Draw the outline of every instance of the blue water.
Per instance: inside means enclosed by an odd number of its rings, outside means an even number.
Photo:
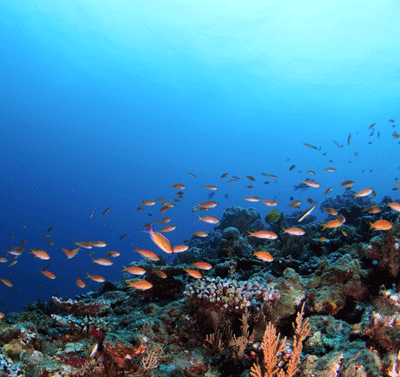
[[[309,196],[321,203],[325,188],[332,186],[331,196],[342,192],[339,182],[349,179],[355,180],[354,191],[373,186],[379,202],[387,194],[396,200],[395,179],[400,176],[399,141],[390,135],[397,130],[388,119],[399,119],[400,77],[398,66],[400,55],[398,21],[400,17],[400,4],[387,0],[366,5],[364,1],[312,3],[279,2],[200,2],[124,1],[5,1],[0,3],[0,101],[0,162],[1,246],[4,253],[26,239],[25,251],[15,266],[0,265],[0,277],[12,280],[13,289],[0,284],[0,312],[20,310],[28,303],[39,298],[47,299],[54,293],[71,297],[82,291],[75,284],[76,278],[85,278],[86,272],[102,275],[112,281],[121,278],[121,266],[140,259],[131,251],[135,246],[159,252],[142,229],[144,223],[169,215],[177,229],[166,234],[174,245],[182,244],[196,230],[212,230],[212,225],[197,223],[197,214],[190,211],[197,202],[206,201],[209,193],[202,185],[219,185],[214,197],[219,204],[210,214],[219,218],[229,205],[258,208],[264,217],[271,208],[242,201],[244,196],[254,195],[279,201],[278,210],[289,213],[290,195],[303,202],[303,211]],[[105,257],[107,249],[120,251],[121,255],[110,268],[93,265],[85,249],[69,261],[60,249],[74,247],[74,242],[100,240],[109,243],[106,249],[96,249],[95,257]],[[141,211],[135,210],[143,199],[175,198],[175,182],[187,185],[182,202],[164,214],[159,214],[160,202]],[[292,188],[308,177],[320,182],[321,188],[300,193]],[[27,251],[40,246],[49,252],[51,261],[36,260]],[[57,279],[51,281],[39,272],[49,264]],[[42,236],[50,226],[54,246],[47,245]],[[278,180],[263,177],[261,172],[278,175]],[[227,183],[232,174],[241,178],[237,183]],[[305,147],[302,142],[321,147],[320,151]],[[86,278],[88,290],[99,286]],[[376,122],[375,133],[370,137],[369,125]],[[326,167],[336,167],[334,174],[322,170]],[[251,183],[244,175],[253,175],[257,180]],[[306,175],[305,170],[315,170],[316,176]],[[105,216],[101,213],[110,205],[112,209]],[[219,178],[225,172],[231,174],[226,179]],[[344,146],[338,149],[333,140]],[[353,137],[347,146],[349,132]],[[95,207],[93,218],[87,218]]]

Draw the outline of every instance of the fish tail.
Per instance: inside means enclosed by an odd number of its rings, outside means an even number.
[[[322,231],[326,229],[327,228],[326,224],[321,224],[322,227],[323,225]]]
[[[90,278],[90,274],[88,272],[86,278]]]

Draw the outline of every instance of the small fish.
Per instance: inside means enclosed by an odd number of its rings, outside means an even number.
[[[323,192],[324,195],[329,193],[332,189],[332,187],[328,187],[330,188],[326,189],[324,193]]]
[[[198,207],[204,208],[208,208],[208,209],[216,207],[218,204],[217,202],[213,201],[208,201],[201,203],[197,203]]]
[[[101,283],[105,281],[105,278],[99,275],[91,275],[88,273],[87,272],[87,277],[85,278],[89,278],[93,280],[94,281]]]
[[[195,236],[202,237],[207,237],[208,235],[208,233],[204,231],[198,231],[192,234]]]
[[[293,201],[290,205],[289,203],[289,207],[298,209],[299,208],[300,208],[301,201],[297,200],[295,201]],[[293,200],[292,198],[291,200]]]
[[[256,202],[260,201],[261,199],[260,197],[254,196],[248,196],[250,197],[245,197],[244,196],[243,201]]]
[[[159,231],[160,233],[169,232],[170,232],[176,229],[176,226],[174,225],[169,225],[165,227]]]
[[[12,234],[10,238],[13,239],[17,234],[18,233],[14,233],[13,236]]]
[[[343,222],[338,219],[333,219],[335,220],[332,220],[327,223],[322,223],[323,229],[321,230],[324,230],[328,228],[337,228],[344,224],[343,223]]]
[[[209,190],[213,190],[214,191],[218,189],[218,187],[213,185],[203,185],[203,188],[205,188]]]
[[[339,184],[343,187],[347,187],[345,188],[353,186],[355,182],[351,180],[346,180],[342,182]]]
[[[88,242],[93,246],[98,247],[106,247],[107,245],[108,244],[102,241],[90,241],[92,242]]]
[[[316,188],[320,187],[320,184],[318,182],[311,180],[306,179],[308,180],[303,180],[302,183],[303,183],[310,187]]]
[[[76,285],[80,288],[85,288],[86,284],[80,279],[78,278],[76,281]]]
[[[330,167],[323,169],[325,171],[330,172],[334,172],[338,171],[334,168]]]
[[[312,212],[316,207],[314,204],[312,207],[308,209],[304,212],[301,215],[298,220],[298,222],[300,222]]]
[[[244,177],[247,178],[252,181],[255,181],[255,178],[253,176],[247,175]]]
[[[114,251],[108,251],[107,254],[108,257],[112,257],[113,258],[117,257],[121,255],[120,252]]]
[[[143,206],[152,206],[156,204],[156,201],[152,200],[146,200],[141,203],[140,204],[141,208]]]
[[[89,356],[87,357],[91,358],[95,356],[97,352],[98,348],[98,344],[97,343],[93,345],[89,350]]]
[[[302,144],[309,148],[317,150],[318,148],[317,147],[307,143],[302,142],[304,143]]]
[[[26,225],[23,223],[22,222],[22,226],[25,228],[23,229],[27,229]]]
[[[211,224],[215,224],[219,223],[219,220],[216,218],[212,216],[207,216],[203,217],[197,216],[199,217],[198,221],[200,221]]]
[[[53,246],[56,244],[51,240],[47,240],[47,239],[44,241]]]
[[[46,233],[49,233],[52,229],[53,231],[54,227],[50,227],[47,231]]]
[[[329,208],[322,208],[322,211],[326,211],[327,212],[331,215],[333,216],[337,216],[338,215],[338,211],[332,208],[328,207]]]
[[[156,261],[160,260],[159,256],[155,253],[151,251],[142,249],[138,249],[135,245],[136,250],[132,250],[142,255],[144,257],[150,260]]]
[[[113,265],[113,262],[105,258],[100,258],[96,259],[92,258],[92,262],[90,263],[94,263],[104,266],[109,266]]]
[[[278,202],[274,200],[263,200],[263,203],[264,205],[272,207],[278,205]]]
[[[127,288],[128,288],[132,287],[139,290],[147,290],[151,288],[152,288],[153,285],[149,282],[145,280],[138,280],[140,281],[131,282],[130,281],[126,287]]]
[[[295,169],[296,165],[291,165],[289,169],[289,171],[293,171],[291,170]]]
[[[351,133],[350,133],[347,140],[347,144],[350,145],[351,139]]]
[[[92,249],[93,247],[91,243],[87,242],[75,242],[75,244],[83,248],[88,249]]]
[[[228,173],[223,173],[225,174],[222,174],[220,178],[224,178],[228,176]]]
[[[364,189],[355,194],[354,195],[355,198],[360,197],[364,197],[370,195],[373,191],[372,189],[368,188],[366,189]]]
[[[163,279],[167,278],[167,275],[165,274],[166,273],[160,270],[154,270],[151,272],[153,272],[159,277]]]
[[[126,267],[123,265],[122,265],[124,269],[120,272],[127,272],[133,275],[142,275],[146,273],[146,270],[140,267],[136,266],[132,266]]]
[[[13,285],[9,280],[2,278],[0,278],[1,283],[2,282],[9,287],[13,287]]]
[[[128,234],[129,233],[127,233],[123,234],[120,238],[120,240],[124,239]]]
[[[365,211],[370,212],[368,213],[375,214],[381,212],[381,209],[379,207],[372,205],[374,206],[371,206],[365,209]]]
[[[392,202],[388,203],[388,205],[391,209],[395,211],[400,212],[400,203],[395,202]]]
[[[369,129],[373,128],[376,124],[377,123],[374,123],[370,125],[369,128]]]
[[[272,262],[274,260],[272,255],[269,252],[265,251],[255,251],[253,255],[259,259],[266,262]]]
[[[8,268],[13,266],[19,261],[16,259],[12,261],[7,265]]]
[[[26,240],[24,238],[21,242],[21,246],[22,245],[26,244]]]
[[[386,220],[378,220],[373,223],[370,222],[370,231],[371,229],[382,230],[389,230],[392,228],[393,224],[390,222]]]
[[[103,211],[103,215],[104,215],[110,211],[112,207],[111,205],[110,207],[109,207]]]
[[[266,174],[266,176],[272,179],[277,179],[277,176],[272,174]]]
[[[300,236],[304,235],[305,233],[305,231],[299,228],[293,227],[294,228],[284,229],[284,233],[288,233],[289,235]]]
[[[173,247],[173,253],[178,253],[183,252],[189,249],[189,246],[187,245],[178,245]]]
[[[68,259],[70,259],[74,257],[80,249],[78,248],[80,247],[76,248],[71,251],[70,251],[67,249],[62,248],[62,250],[66,255]]]
[[[249,233],[248,237],[254,237],[262,239],[266,239],[273,240],[277,238],[278,237],[274,232],[265,230],[261,230],[259,231],[251,232],[247,232]]]
[[[176,189],[181,190],[185,189],[186,187],[184,184],[178,183],[171,186]]]
[[[206,262],[195,262],[191,265],[199,269],[206,270],[210,270],[212,267],[212,265]]]
[[[44,269],[42,270],[41,271],[42,274],[50,279],[55,279],[56,277],[53,273],[47,270]]]
[[[343,148],[342,147],[344,146],[342,145],[341,145],[337,142],[334,140],[333,141],[337,147]]]
[[[202,274],[199,271],[191,269],[185,269],[185,270],[188,274],[190,276],[194,278],[198,279],[202,278]]]
[[[34,255],[34,257],[38,258],[42,260],[49,260],[50,258],[50,257],[46,251],[38,249],[39,250],[35,250],[31,249],[30,253]]]
[[[90,214],[88,218],[91,219],[93,216],[95,209],[93,209]]]
[[[7,263],[8,262],[7,258],[3,257],[0,257],[0,263]]]
[[[194,178],[196,178],[198,177],[194,174],[189,172],[186,174],[188,174]]]

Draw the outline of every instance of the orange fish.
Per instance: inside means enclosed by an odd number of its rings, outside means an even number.
[[[135,248],[137,249],[132,251],[139,253],[144,257],[150,260],[156,261],[160,260],[159,256],[155,253],[151,251],[142,249],[143,250],[141,250],[136,247]]]
[[[62,248],[62,250],[66,255],[68,259],[70,259],[74,257],[80,249],[78,248],[80,247],[76,248],[71,251],[70,251],[67,249]]]
[[[208,201],[201,203],[197,203],[198,207],[205,208],[213,208],[217,206],[218,204],[217,202],[213,201]]]
[[[174,225],[169,225],[160,230],[160,233],[166,232],[170,232],[176,229],[176,226]]]
[[[50,279],[54,279],[57,277],[54,274],[49,271],[45,270],[41,270],[41,272],[42,274]]]
[[[108,244],[102,241],[93,241],[89,243],[92,244],[90,245],[97,247],[106,247],[107,245]]]
[[[91,244],[88,242],[75,242],[75,244],[83,248],[87,249],[91,249],[93,248],[92,244]]]
[[[162,213],[168,210],[170,207],[166,206],[162,206],[159,211],[161,213]]]
[[[120,252],[114,251],[108,251],[107,254],[108,257],[110,257],[114,258],[120,256]]]
[[[109,266],[113,265],[113,262],[105,258],[101,258],[95,259],[92,258],[92,263],[94,263],[104,266]]]
[[[154,273],[159,277],[163,279],[167,278],[167,275],[165,274],[166,273],[160,270],[153,270]]]
[[[4,318],[4,315],[1,311],[0,314],[0,319]]]
[[[263,200],[263,203],[264,205],[272,207],[277,205],[278,203],[277,201],[273,200]]]
[[[365,189],[364,189],[355,194],[354,195],[355,199],[357,197],[363,197],[367,196],[371,194],[373,190],[369,188]]]
[[[217,190],[218,188],[217,186],[211,185],[203,185],[203,188],[205,188],[209,190]]]
[[[189,275],[190,276],[194,278],[198,279],[202,278],[202,274],[199,271],[190,269],[185,269],[185,270]]]
[[[182,190],[186,188],[186,186],[180,183],[178,183],[171,186],[174,188],[180,190]]]
[[[178,253],[183,252],[187,250],[188,250],[189,246],[185,245],[178,245],[173,247],[173,253]]]
[[[251,176],[247,175],[245,177],[252,181],[255,181],[255,178]]]
[[[308,180],[303,180],[302,183],[303,183],[310,187],[316,188],[320,187],[320,184],[318,182],[311,180],[306,179]]]
[[[158,224],[166,223],[171,221],[171,218],[169,217],[166,217],[162,218],[163,219],[156,221],[158,220],[153,220]]]
[[[330,188],[326,189],[324,193],[323,192],[324,195],[328,193],[332,190],[332,187],[328,187]]]
[[[124,267],[126,266],[122,265],[124,269],[120,272],[127,272],[133,275],[142,275],[146,273],[146,270],[140,267],[136,266]]]
[[[245,197],[244,196],[243,201],[256,202],[260,201],[261,199],[260,197],[254,196],[248,196],[250,197]]]
[[[277,238],[278,236],[273,232],[272,231],[260,230],[261,231],[251,232],[247,232],[249,233],[248,237],[254,237],[262,239],[266,239],[273,240]]]
[[[2,278],[0,278],[0,282],[1,281],[6,285],[9,287],[13,287],[13,285],[9,280]]]
[[[334,219],[325,224],[321,224],[323,227],[322,231],[323,230],[325,230],[327,228],[337,228],[344,224],[343,223],[343,222],[338,219]]]
[[[205,270],[210,270],[212,267],[212,265],[206,262],[196,262],[191,265],[194,266],[197,268]]]
[[[254,251],[254,256],[263,261],[268,262],[272,262],[274,259],[272,255],[269,252],[265,251],[256,251],[255,253]]]
[[[345,181],[340,183],[340,185],[347,188],[348,187],[349,187],[353,186],[355,182],[351,180],[347,180]]]
[[[91,275],[87,273],[87,277],[85,278],[89,278],[93,280],[94,281],[99,282],[101,283],[105,281],[105,278],[99,275]]]
[[[386,220],[378,220],[373,223],[370,222],[370,231],[371,229],[382,230],[389,230],[392,228],[393,224],[390,222]]]
[[[147,290],[151,288],[152,288],[153,285],[149,282],[145,280],[138,280],[140,281],[130,282],[129,281],[127,288],[132,287],[139,290]]]
[[[266,176],[272,179],[277,179],[277,176],[272,174],[266,174]]]
[[[394,202],[390,202],[392,203],[388,203],[388,205],[391,209],[395,211],[400,212],[400,203]]]
[[[141,204],[140,202],[140,206],[152,206],[156,204],[156,201],[152,200],[147,200],[143,201]]]
[[[375,206],[371,206],[367,208],[364,210],[370,213],[373,214],[375,214],[381,212],[381,209],[379,207]]]
[[[216,224],[220,222],[219,221],[217,218],[211,216],[207,216],[203,217],[197,216],[199,217],[198,221],[202,221],[206,223],[212,224]]]
[[[208,233],[204,231],[198,231],[192,234],[195,236],[202,237],[207,237],[208,235]]]
[[[76,281],[76,285],[80,288],[85,288],[86,284],[80,279],[78,278]]]
[[[336,210],[332,208],[322,208],[322,210],[327,212],[331,215],[333,216],[337,216],[338,214],[337,210]]]
[[[8,262],[7,258],[3,257],[0,257],[0,263],[7,263]]]
[[[297,228],[293,227],[295,228],[284,229],[284,233],[288,233],[288,234],[297,236],[301,236],[305,234],[305,231],[299,228]]]
[[[34,257],[44,260],[49,260],[50,258],[50,257],[46,251],[42,250],[35,250],[31,249],[30,253],[34,255]]]
[[[173,248],[170,242],[166,237],[159,233],[153,230],[151,223],[150,226],[143,231],[149,234],[152,241],[162,250],[167,253],[171,253],[173,252]]]

